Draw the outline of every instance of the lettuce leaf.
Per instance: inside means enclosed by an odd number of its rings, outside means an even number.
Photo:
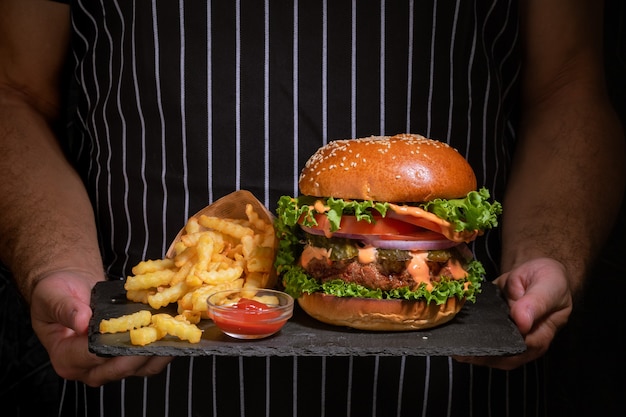
[[[324,214],[328,217],[330,224],[330,232],[338,231],[342,215],[353,215],[360,221],[373,222],[374,210],[384,217],[389,207],[388,203],[369,201],[347,200],[332,198],[318,198],[307,196],[302,196],[296,199],[284,195],[279,201],[278,215],[283,217],[282,219],[284,223],[291,226],[296,224],[298,219],[302,218],[302,223],[306,226],[313,226],[318,225],[313,215],[317,213],[312,207],[316,201],[321,201],[328,209]]]
[[[328,217],[331,232],[338,231],[342,215],[353,215],[360,221],[373,222],[373,215],[378,214],[384,217],[390,205],[386,202],[335,199],[331,197],[326,199],[307,196],[302,196],[298,198],[284,196],[280,198],[277,214],[285,225],[295,226],[300,218],[305,226],[313,226],[318,225],[313,215],[317,213],[313,207],[316,201],[321,201],[328,209],[324,214]],[[453,224],[456,231],[469,231],[490,229],[498,225],[498,217],[502,212],[502,206],[498,201],[489,202],[490,192],[484,187],[477,191],[470,191],[465,198],[455,199],[437,199],[424,203],[417,204],[409,203],[405,204],[420,207]]]
[[[456,231],[464,231],[483,230],[490,229],[498,225],[498,217],[502,212],[502,207],[500,203],[495,200],[492,204],[488,201],[490,197],[489,191],[484,187],[477,191],[471,191],[464,199],[436,199],[423,204],[424,209],[453,224]]]
[[[303,268],[296,266],[292,266],[284,270],[283,278],[284,290],[295,298],[297,298],[304,293],[322,292],[339,297],[351,297],[381,299],[423,300],[440,304],[444,303],[448,298],[455,296],[459,298],[465,297],[468,301],[475,302],[476,296],[481,290],[481,285],[485,271],[481,263],[475,260],[468,265],[468,277],[464,280],[456,280],[444,277],[440,282],[433,282],[430,290],[426,288],[426,284],[422,283],[416,290],[411,290],[405,287],[389,291],[383,291],[379,289],[373,290],[354,283],[348,283],[339,279],[328,281],[322,284],[307,275]],[[466,288],[465,282],[469,283]]]

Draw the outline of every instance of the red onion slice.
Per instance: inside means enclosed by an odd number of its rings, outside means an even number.
[[[458,242],[451,241],[447,239],[429,240],[407,240],[385,239],[367,239],[366,243],[375,247],[383,249],[412,250],[441,250],[453,247],[459,244]]]
[[[365,244],[384,249],[411,250],[441,250],[450,248],[460,244],[450,240],[434,232],[427,231],[426,233],[421,233],[415,236],[409,235],[368,235],[344,233],[337,231],[332,234],[333,237],[338,237],[352,239],[361,241]],[[315,235],[325,235],[324,231],[319,229],[301,226],[305,232]],[[430,239],[424,237],[429,235],[433,238]]]

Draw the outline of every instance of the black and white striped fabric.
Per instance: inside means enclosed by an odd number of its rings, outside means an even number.
[[[238,189],[249,189],[272,210],[281,194],[296,195],[298,175],[309,155],[329,140],[406,132],[419,133],[451,144],[470,160],[480,182],[501,200],[515,138],[515,105],[519,67],[517,2],[512,0],[306,1],[72,0],[74,109],[70,125],[70,153],[90,190],[97,216],[105,264],[112,277],[124,277],[139,260],[162,257],[171,239],[192,213],[217,198]],[[445,357],[280,357],[262,358],[214,357],[176,359],[161,376],[150,378],[132,378],[97,389],[66,380],[61,415],[370,416],[471,416],[542,415],[541,367],[535,363],[515,372],[501,372],[461,365]],[[496,232],[485,235],[473,248],[493,279],[497,274],[499,240]]]

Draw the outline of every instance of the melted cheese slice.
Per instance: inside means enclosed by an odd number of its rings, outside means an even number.
[[[476,239],[476,237],[482,234],[482,232],[477,230],[473,231],[463,231],[459,232],[455,231],[453,225],[449,222],[421,208],[412,206],[401,206],[390,203],[389,205],[391,210],[396,214],[409,217],[416,220],[424,220],[425,222],[420,222],[419,226],[429,229],[442,234],[448,239],[457,242],[470,242]],[[411,224],[413,222],[409,220],[404,220]]]

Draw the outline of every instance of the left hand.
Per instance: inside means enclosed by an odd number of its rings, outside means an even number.
[[[511,356],[477,357],[455,357],[456,360],[477,365],[488,366],[505,370],[512,370],[545,354],[558,330],[566,324],[572,309],[572,297],[565,268],[560,262],[549,258],[537,258],[519,265],[496,279],[494,283],[498,285],[510,309],[510,315],[524,338],[527,350],[519,355]]]

